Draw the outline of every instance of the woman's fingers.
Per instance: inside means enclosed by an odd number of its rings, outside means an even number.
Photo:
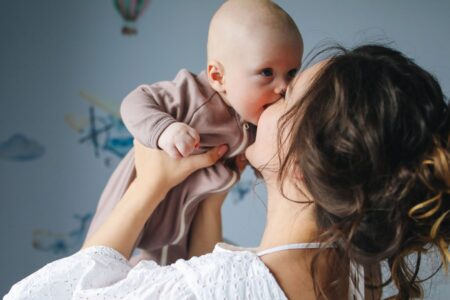
[[[216,147],[202,154],[193,155],[187,158],[183,159],[186,164],[188,164],[188,168],[192,170],[192,172],[193,172],[199,169],[208,167],[213,165],[227,152],[228,148],[225,144],[220,146]]]
[[[136,140],[134,140],[135,152],[135,165],[138,178],[142,181],[149,183],[154,180],[157,184],[166,185],[170,188],[180,183],[192,173],[199,169],[211,166],[217,162],[226,152],[229,148],[225,145],[216,147],[202,154],[192,155],[188,157],[177,159],[173,158],[163,151],[154,149],[147,148],[141,144]]]

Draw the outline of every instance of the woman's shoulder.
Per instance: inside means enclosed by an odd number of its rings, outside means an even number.
[[[58,299],[81,298],[109,299],[113,296],[118,297],[132,297],[142,299],[179,299],[188,298],[194,295],[199,299],[233,299],[237,297],[253,299],[287,299],[272,275],[255,253],[250,250],[242,248],[233,249],[218,245],[213,253],[185,260],[180,260],[168,266],[160,266],[152,261],[141,261],[133,268],[122,255],[113,249],[106,247],[93,247],[84,249],[71,256],[61,259],[49,264],[21,281],[15,285],[4,299],[29,299],[31,293],[35,299],[50,298]]]
[[[131,268],[126,259],[118,252],[110,248],[98,246],[96,247],[91,247],[81,250],[70,256],[56,260],[46,265],[35,272],[29,275],[14,285],[4,299],[71,299],[78,290],[94,288],[98,286],[107,286],[125,277]]]
[[[285,295],[268,269],[255,253],[254,249],[237,247],[222,243],[217,244],[213,252],[199,257],[194,257],[188,260],[179,260],[170,266],[176,269],[184,275],[183,277],[190,282],[190,286],[194,288],[196,294],[201,295],[200,299],[213,299],[222,297],[231,298],[238,296],[248,299],[287,299]]]

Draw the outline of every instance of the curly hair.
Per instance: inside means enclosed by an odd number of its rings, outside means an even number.
[[[301,99],[293,99],[295,105],[279,120],[279,145],[286,143],[280,136],[289,138],[288,149],[281,162],[280,181],[286,180],[293,165],[302,171],[304,185],[313,198],[317,224],[320,230],[322,242],[334,245],[343,262],[353,260],[367,268],[380,265],[384,260],[389,264],[390,278],[386,284],[393,281],[398,291],[395,299],[406,299],[424,296],[418,276],[421,255],[438,248],[443,266],[447,269],[447,263],[450,259],[448,248],[450,240],[450,127],[449,106],[438,82],[433,76],[397,50],[382,45],[365,45],[349,50],[339,47],[333,47],[337,52],[327,59]],[[324,287],[316,286],[316,295],[320,298],[328,298]],[[311,271],[314,278],[317,267],[313,264]],[[366,277],[366,286],[373,281]]]

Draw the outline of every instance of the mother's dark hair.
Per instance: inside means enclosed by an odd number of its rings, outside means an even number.
[[[450,125],[449,108],[439,84],[434,77],[400,52],[388,47],[377,45],[364,45],[351,50],[341,49],[326,61],[301,99],[290,99],[297,102],[279,122],[280,130],[287,133],[289,143],[288,152],[282,160],[281,181],[291,174],[292,166],[298,167],[304,176],[302,182],[314,199],[316,218],[323,242],[333,244],[338,254],[366,266],[379,266],[382,260],[388,261],[391,278],[398,289],[397,299],[403,299],[423,296],[418,276],[421,254],[433,249],[438,249],[445,268],[449,258],[448,245],[450,241],[450,172],[449,135]],[[319,298],[327,298],[325,288],[316,285],[316,292]],[[315,267],[313,263],[312,272],[314,277]]]

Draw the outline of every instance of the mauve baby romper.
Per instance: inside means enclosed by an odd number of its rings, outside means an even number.
[[[162,132],[173,122],[183,122],[196,129],[200,136],[200,147],[195,153],[203,152],[212,147],[227,143],[229,147],[225,160],[242,153],[253,142],[255,135],[255,126],[244,122],[241,118],[231,107],[227,106],[220,96],[209,84],[205,71],[197,76],[183,69],[177,75],[173,81],[164,81],[149,85],[141,85],[125,98],[121,106],[121,116],[126,127],[139,142],[150,148],[157,148],[157,141]],[[135,263],[142,259],[151,259],[163,265],[169,264],[180,258],[188,258],[188,234],[195,213],[200,202],[212,194],[228,190],[238,181],[238,172],[226,167],[223,160],[211,167],[196,171],[183,182],[171,190],[155,210],[151,217],[147,222],[137,242],[140,254],[131,260]],[[133,148],[131,149],[118,166],[109,180],[100,198],[96,212],[89,229],[87,236],[91,235],[106,219],[123,195],[129,185],[135,177]]]

